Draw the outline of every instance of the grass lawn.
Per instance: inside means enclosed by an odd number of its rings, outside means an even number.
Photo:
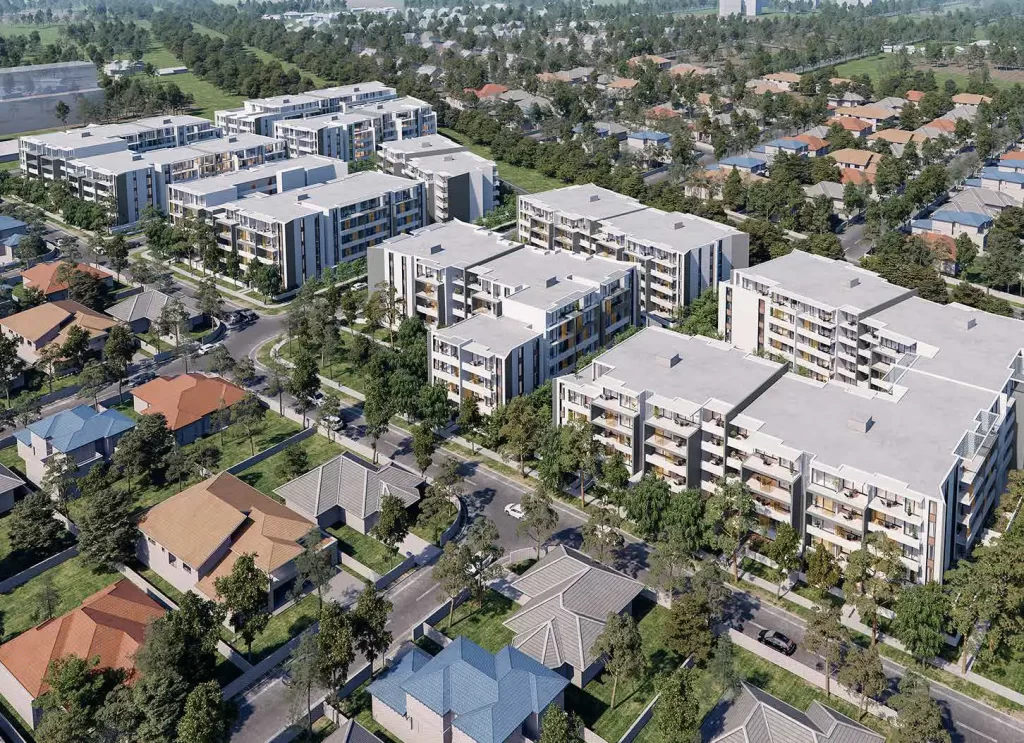
[[[301,599],[286,610],[272,617],[269,621],[266,628],[253,642],[251,663],[257,663],[314,623],[317,618],[319,608],[317,596],[310,594]],[[244,655],[246,648],[239,637],[232,644],[238,652]]]
[[[177,589],[151,569],[140,564],[135,564],[130,567],[172,601],[179,605],[183,599],[184,595]]]
[[[12,551],[10,540],[10,530],[12,521],[8,513],[0,519],[0,580],[4,580],[14,575],[44,559],[73,545],[75,540],[70,533],[65,532],[62,541],[52,549],[41,553],[18,551]]]
[[[1018,653],[1006,658],[1000,658],[985,662],[978,660],[973,664],[971,670],[989,679],[1024,694],[1024,655]]]
[[[562,187],[566,184],[555,178],[548,177],[533,169],[510,165],[502,161],[497,161],[499,178],[530,193],[544,191]],[[474,144],[466,137],[450,129],[444,128],[439,128],[439,133],[464,145],[474,153],[489,160],[495,160],[489,147]]]
[[[452,618],[452,624],[449,629],[447,618],[439,620],[437,628],[453,639],[459,636],[465,636],[483,648],[493,653],[510,644],[515,634],[501,623],[509,618],[519,607],[510,599],[492,590],[488,590],[480,606],[472,598],[457,607]]]
[[[52,386],[45,373],[34,368],[28,368],[25,373],[25,385],[19,389],[18,394],[11,394],[10,407],[14,407],[22,400],[57,391],[78,384],[78,374],[69,374],[57,378],[52,381]],[[0,404],[5,404],[6,400],[0,400]]]
[[[382,575],[388,572],[398,564],[398,557],[385,545],[371,536],[362,534],[346,525],[338,525],[327,530],[339,540],[339,549],[344,553],[351,556],[368,568]]]
[[[17,170],[20,164],[19,160],[13,160],[6,162],[0,163],[0,171],[6,171]]]
[[[167,78],[165,82],[173,82],[185,93],[191,93],[195,100],[193,112],[197,115],[213,120],[215,110],[241,107],[244,96],[227,93],[212,83],[203,80],[189,72]],[[143,61],[151,63],[158,68],[181,66],[181,62],[161,44],[156,42],[143,57]]]
[[[46,46],[47,44],[54,43],[60,38],[61,31],[67,24],[34,24],[0,23],[0,36],[7,37],[17,35],[28,37],[35,30],[39,33],[41,46]],[[30,58],[32,57],[31,53],[25,55]],[[22,64],[28,64],[28,61],[23,61]]]
[[[844,63],[836,66],[836,75],[842,77],[849,77],[855,75],[869,75],[876,84],[881,75],[897,60],[898,55],[888,54],[879,54]],[[940,66],[932,66],[937,84],[941,90],[947,78],[953,80],[961,91],[969,85],[967,76]],[[1011,82],[993,78],[992,81],[995,86],[1002,88],[1011,87]]]
[[[361,393],[365,390],[366,381],[360,368],[343,358],[335,361],[326,366],[321,366],[319,371],[321,375]],[[292,361],[299,347],[297,342],[290,340],[280,349],[279,356],[286,361]],[[350,336],[342,335],[343,342],[349,345],[353,342]],[[336,392],[325,387],[324,393]],[[267,346],[268,353],[271,346]]]
[[[264,493],[275,498],[274,489],[294,478],[285,467],[286,449],[239,473],[239,478]],[[308,461],[308,469],[318,466],[344,451],[343,447],[319,435],[314,435],[294,445],[305,451]]]
[[[454,506],[452,512],[439,514],[429,519],[422,516],[417,504],[408,509],[410,520],[410,531],[428,542],[436,543],[441,533],[451,525],[455,517]]]
[[[6,594],[0,595],[0,610],[4,618],[4,640],[8,640],[26,630],[40,623],[43,619],[36,617],[42,591],[47,585],[51,585],[57,597],[53,617],[59,616],[78,606],[83,600],[119,579],[119,574],[103,572],[96,573],[84,565],[81,557],[76,557],[49,570]]]
[[[24,471],[24,462],[18,454],[16,443],[0,449],[0,463],[12,470],[16,470],[23,473]]]

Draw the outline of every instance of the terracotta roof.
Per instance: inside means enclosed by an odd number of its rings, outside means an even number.
[[[141,531],[195,569],[200,568],[226,539],[232,541],[231,551],[212,572],[222,571],[223,561],[235,561],[240,554],[255,553],[257,567],[268,573],[289,562],[303,550],[298,541],[315,525],[308,520],[229,473],[225,472],[190,487],[150,509],[139,525]],[[210,598],[214,597],[211,583]]]
[[[980,94],[960,93],[953,96],[951,100],[955,105],[962,105],[977,106],[983,103],[991,103],[992,98]]]
[[[834,77],[829,79],[829,83],[833,85],[848,84],[852,84],[853,80],[848,78],[838,77]]]
[[[875,173],[863,171],[852,168],[841,168],[841,183],[844,185],[851,182],[857,185],[873,184],[875,180]]]
[[[712,94],[703,92],[698,94],[697,98],[697,102],[701,105],[707,106],[711,105]],[[730,98],[726,97],[719,97],[718,101],[722,104],[728,104],[732,102]]]
[[[775,83],[762,80],[747,81],[746,87],[756,95],[762,95],[766,93],[778,94],[782,94],[786,92],[782,87]]]
[[[25,288],[36,287],[46,295],[68,289],[68,283],[57,280],[58,269],[67,264],[60,261],[46,263],[40,263],[23,271],[21,274]],[[77,271],[89,274],[100,279],[110,278],[111,274],[83,263],[79,263],[74,266]]]
[[[536,77],[539,81],[544,82],[556,82],[561,80],[561,77],[557,73],[553,72],[544,72],[540,73],[537,73]]]
[[[607,85],[608,88],[621,89],[627,90],[631,89],[637,85],[638,81],[630,78],[620,78],[613,81]]]
[[[839,117],[830,119],[825,123],[828,127],[837,124],[848,131],[855,132],[861,132],[867,129],[873,128],[873,124],[855,117]]]
[[[936,258],[955,261],[957,252],[955,239],[951,236],[928,232],[924,232],[915,236],[922,239],[936,255]]]
[[[686,63],[681,63],[670,67],[668,71],[670,74],[682,76],[689,74],[700,75],[710,74],[712,71],[708,68]]]
[[[509,88],[501,84],[489,83],[483,86],[479,89],[475,90],[471,88],[465,88],[466,92],[474,92],[479,99],[487,98],[496,96],[509,90]]]
[[[924,92],[916,90],[909,90],[904,97],[908,100],[915,103],[919,102],[925,96]]]
[[[670,62],[670,60],[657,55],[640,55],[629,59],[628,62],[630,66],[639,64],[645,61],[649,61],[655,64],[660,65]]]
[[[660,106],[655,106],[649,109],[646,114],[648,118],[656,118],[660,119],[671,118],[676,118],[681,116],[680,112],[674,110],[668,106],[662,105]]]
[[[947,133],[954,133],[956,125],[955,121],[941,118],[937,118],[925,124],[921,127],[922,129],[929,128],[937,129]]]
[[[848,164],[865,167],[869,166],[875,161],[880,158],[880,154],[867,150],[860,150],[849,148],[845,148],[828,153],[836,160],[839,165]]]
[[[873,133],[866,138],[871,141],[880,139],[895,144],[905,145],[911,141],[918,142],[923,142],[928,140],[927,136],[918,132],[914,132],[898,129],[886,129]]]
[[[891,109],[878,106],[851,106],[835,110],[837,116],[843,118],[851,117],[864,119],[883,120],[893,118],[898,114]]]
[[[763,76],[763,80],[789,83],[799,83],[802,78],[799,74],[787,72],[779,72],[777,73],[771,73]]]
[[[1024,151],[1018,150],[1010,150],[1002,155],[1000,159],[1009,160],[1024,160]]]
[[[230,407],[244,398],[245,390],[219,377],[193,373],[173,377],[161,376],[132,390],[131,394],[149,404],[144,414],[162,413],[166,418],[169,429],[177,430],[196,421],[222,408]]]
[[[118,323],[114,320],[79,303],[69,300],[45,303],[0,320],[0,326],[13,332],[32,342],[37,341],[57,328],[63,326],[62,331],[54,342],[61,342],[66,335],[67,329],[74,325],[84,328],[92,336],[102,334]]]
[[[828,147],[830,143],[826,140],[812,135],[802,134],[792,138],[805,143],[808,144],[810,149],[816,151]]]
[[[128,580],[123,579],[85,599],[82,604],[66,614],[24,632],[0,647],[0,662],[33,697],[37,698],[49,689],[44,679],[51,661],[71,655],[83,658],[99,657],[99,668],[119,668],[134,672],[134,655],[142,644],[146,627],[152,620],[166,613],[162,607]]]

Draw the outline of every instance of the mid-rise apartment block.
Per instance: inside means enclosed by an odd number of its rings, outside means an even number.
[[[370,171],[353,174],[322,184],[269,195],[259,195],[226,203],[214,209],[212,214],[219,244],[223,250],[235,252],[245,270],[255,261],[276,265],[281,272],[283,292],[295,291],[306,279],[321,276],[324,269],[366,256],[368,248],[396,235],[425,226],[426,219],[424,183]]]
[[[589,184],[563,188],[519,197],[518,228],[520,238],[533,245],[611,257],[638,264],[642,285],[642,308],[656,322],[668,321],[703,292],[729,280],[734,270],[748,266],[749,235],[731,227],[690,215],[648,208],[635,199]]]
[[[409,160],[404,169],[406,177],[422,180],[427,184],[428,212],[433,222],[454,219],[473,222],[489,213],[499,204],[500,185],[496,163],[470,152],[466,151],[419,157]]]
[[[398,140],[390,142],[381,143],[378,152],[380,170],[384,172],[401,176],[405,174],[405,166],[411,159],[449,154],[468,151],[465,146],[438,134],[431,134],[414,139]]]
[[[397,97],[395,89],[375,81],[364,83],[314,90],[305,93],[284,95],[244,101],[240,109],[220,110],[215,113],[216,124],[230,134],[247,133],[273,136],[274,122],[289,119],[298,119],[325,114],[349,111],[353,108]]]
[[[190,217],[206,219],[214,208],[230,202],[259,194],[270,195],[327,182],[347,175],[347,164],[336,159],[317,156],[305,156],[281,160],[212,177],[168,185],[166,212],[174,224]]]

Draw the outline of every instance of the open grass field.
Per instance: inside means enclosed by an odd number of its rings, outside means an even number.
[[[187,73],[164,78],[163,81],[175,83],[185,93],[191,93],[195,99],[194,114],[213,120],[217,109],[239,108],[245,96],[229,94],[211,83],[202,80],[192,73]],[[151,63],[158,68],[179,66],[183,63],[161,44],[155,43],[143,57],[143,61]]]
[[[57,41],[65,24],[32,24],[0,23],[0,36],[29,36],[32,31],[38,31],[40,37],[40,41],[43,46]]]
[[[849,77],[855,75],[869,75],[874,83],[896,59],[896,55],[886,54],[879,54],[845,63],[836,66],[836,74],[841,77]],[[926,64],[917,64],[917,69],[934,69],[937,83],[940,87],[944,85],[946,80],[953,80],[962,91],[968,84],[968,76],[964,69],[954,66],[939,66],[933,67]],[[1015,81],[1006,76],[1012,75],[1014,71],[993,71],[992,82],[998,87],[1008,88],[1012,86]]]
[[[294,69],[298,70],[300,74],[311,79],[318,87],[328,87],[330,82],[312,73],[302,69],[293,63],[281,59],[263,50],[253,46],[246,45],[246,50],[251,53],[258,59],[264,62],[278,62],[287,71]],[[193,29],[197,32],[209,36],[222,39],[226,38],[226,35],[214,29],[212,29],[201,24],[193,23]]]
[[[510,165],[501,161],[497,161],[499,178],[529,193],[534,193],[562,187],[566,185],[557,179],[548,177],[533,169]],[[490,160],[494,159],[489,147],[473,144],[464,136],[450,129],[439,128],[439,133],[464,145],[471,151],[480,156]]]

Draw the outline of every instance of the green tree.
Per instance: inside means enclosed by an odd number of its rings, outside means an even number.
[[[119,396],[123,395],[122,388],[123,383],[127,375],[128,369],[135,352],[135,339],[128,327],[122,324],[118,324],[109,329],[103,352],[106,367],[113,378],[117,379]]]
[[[897,711],[895,730],[891,738],[895,743],[950,743],[950,737],[943,724],[942,712],[937,703],[930,697],[928,682],[918,674],[907,672],[899,682],[899,692],[889,700],[889,705]]]
[[[10,547],[12,551],[41,555],[48,554],[66,538],[67,532],[63,524],[54,518],[54,503],[45,491],[36,491],[29,494],[15,504],[9,519]]]
[[[235,716],[235,707],[224,699],[220,687],[216,681],[209,681],[194,687],[186,699],[184,713],[177,727],[178,739],[190,743],[227,743]]]
[[[592,512],[587,522],[582,529],[582,548],[603,563],[607,554],[623,548],[624,540],[618,529],[620,525],[620,520],[617,515],[610,510],[603,508],[598,508]]]
[[[723,184],[721,193],[722,199],[725,204],[729,209],[738,210],[745,208],[747,199],[747,188],[742,179],[738,170],[732,169]]]
[[[79,387],[79,395],[83,397],[93,397],[94,406],[98,406],[98,396],[109,384],[112,379],[105,364],[95,361],[91,361],[86,363],[78,376]]]
[[[289,704],[291,721],[295,722],[304,721],[306,739],[312,739],[313,733],[312,724],[313,690],[321,679],[322,660],[320,656],[320,647],[316,637],[311,633],[306,633],[300,636],[299,644],[286,663],[290,682],[287,688],[287,696]]]
[[[475,434],[482,422],[478,403],[475,397],[471,395],[466,395],[460,402],[457,422],[461,435],[465,437],[470,442],[472,451],[475,451],[476,442],[475,439]],[[2,364],[0,364],[0,369],[2,369]]]
[[[47,493],[56,504],[57,511],[69,519],[68,503],[76,492],[76,482],[78,471],[78,467],[74,458],[67,454],[55,454],[46,462],[43,477],[40,485],[43,492]]]
[[[713,618],[708,603],[707,596],[700,592],[685,592],[674,597],[670,613],[668,637],[665,644],[681,658],[693,657],[696,663],[704,663],[710,657],[714,644]]]
[[[978,651],[978,640],[977,631],[980,620],[988,613],[988,608],[993,602],[993,592],[1000,590],[984,575],[986,564],[961,560],[955,569],[946,573],[943,586],[947,593],[949,605],[949,621],[955,632],[963,636],[963,643],[960,659],[962,672],[966,673],[968,656]]]
[[[307,585],[317,594],[319,614],[322,616],[324,609],[324,593],[335,573],[331,560],[330,552],[322,548],[323,535],[318,527],[313,526],[301,540],[302,552],[295,557],[295,586],[292,593],[293,598],[299,598]]]
[[[661,684],[659,700],[655,707],[653,723],[665,740],[691,741],[695,739],[700,721],[699,704],[692,669],[681,665]]]
[[[437,438],[433,431],[425,425],[420,424],[413,427],[412,436],[412,450],[416,461],[417,467],[420,471],[421,475],[425,476],[427,469],[431,466],[433,456],[437,448]]]
[[[375,379],[367,385],[363,409],[366,435],[370,437],[374,460],[376,464],[378,453],[377,448],[379,440],[388,430],[390,425],[389,421],[394,413],[394,404],[388,393],[386,380]]]
[[[781,596],[782,587],[788,579],[790,573],[799,567],[799,557],[798,553],[801,543],[800,536],[791,525],[783,523],[778,525],[776,529],[776,536],[769,546],[768,556],[777,566],[773,571],[778,583],[777,596]]]
[[[477,602],[482,605],[489,581],[500,576],[502,570],[497,562],[504,553],[504,548],[500,546],[500,536],[494,522],[488,519],[477,519],[468,528],[465,540],[469,551],[469,570],[472,593]]]
[[[434,567],[432,573],[433,580],[437,583],[439,589],[449,603],[448,622],[448,629],[450,630],[455,609],[454,600],[464,591],[470,588],[471,581],[469,572],[471,568],[472,556],[467,545],[462,542],[451,540],[445,544],[442,553]]]
[[[242,399],[230,407],[230,419],[244,431],[249,441],[252,455],[255,455],[255,437],[265,425],[267,414],[267,410],[258,396],[252,393],[246,393]]]
[[[842,666],[839,670],[838,679],[841,684],[860,697],[861,701],[861,718],[866,713],[871,700],[877,698],[888,687],[888,681],[884,671],[877,647],[863,648],[851,644],[848,650]]]
[[[67,129],[67,121],[71,111],[71,109],[65,101],[61,100],[56,104],[54,112],[56,117],[60,122],[65,132]]]
[[[207,277],[201,281],[196,292],[197,309],[208,318],[219,318],[223,312],[223,297],[213,277]]]
[[[162,413],[142,415],[134,427],[122,436],[114,453],[113,462],[124,474],[129,493],[131,492],[132,477],[139,475],[152,482],[162,480],[166,472],[168,458],[176,445],[174,435],[167,427],[166,419]]]
[[[229,574],[215,579],[215,589],[229,615],[230,622],[234,630],[246,644],[248,654],[251,658],[251,645],[255,638],[265,629],[270,617],[268,592],[269,588],[269,580],[264,572],[255,565],[255,554],[243,554],[235,561]]]
[[[345,686],[350,666],[355,660],[353,629],[350,616],[340,604],[335,601],[329,601],[322,607],[317,638],[319,646],[320,674],[323,681],[333,692],[338,693]]]
[[[525,464],[527,459],[535,450],[541,425],[537,412],[526,397],[520,396],[514,398],[505,408],[504,420],[501,430],[501,435],[505,442],[502,446],[502,451],[514,457],[519,463],[520,476],[526,477]]]
[[[399,546],[409,533],[409,520],[404,502],[396,496],[388,494],[381,499],[379,517],[369,534],[388,547],[389,551],[397,558]]]
[[[567,464],[569,469],[575,472],[579,481],[581,506],[586,507],[585,492],[585,481],[597,474],[599,466],[599,451],[594,435],[594,428],[590,423],[577,418],[566,426],[561,427],[565,436],[565,448],[564,452],[567,456]]]
[[[817,590],[822,596],[830,590],[838,585],[841,578],[841,572],[833,554],[824,547],[820,546],[812,552],[807,560],[807,565],[805,574],[808,585]]]
[[[856,586],[857,590],[852,597],[852,602],[857,609],[862,621],[872,626],[872,646],[877,640],[877,626],[881,608],[890,603],[897,597],[906,571],[901,562],[902,551],[899,545],[882,532],[871,532],[864,538],[864,546],[850,554],[846,572],[846,579]]]
[[[538,485],[534,491],[524,495],[521,503],[524,515],[517,525],[517,533],[527,535],[536,545],[536,554],[539,561],[541,548],[553,532],[558,523],[559,519],[557,512],[552,508],[552,501],[547,489],[542,485]]]
[[[19,343],[15,337],[0,334],[0,384],[3,390],[8,408],[11,407],[10,391],[24,372],[26,364],[17,354]]]
[[[615,709],[618,681],[629,677],[635,685],[643,681],[647,672],[647,658],[643,651],[642,640],[637,624],[631,615],[621,615],[610,613],[606,620],[605,626],[594,642],[593,653],[604,659],[604,672],[612,677],[613,685],[610,703],[610,708]]]
[[[140,533],[137,526],[134,500],[123,490],[113,487],[106,487],[84,499],[81,515],[77,522],[79,529],[78,547],[84,563],[98,570],[111,570],[130,561],[135,555]]]
[[[229,350],[223,345],[217,345],[209,355],[207,360],[206,369],[209,373],[220,375],[225,375],[229,373],[233,370],[236,363]]]
[[[755,514],[753,498],[744,484],[736,480],[730,480],[719,484],[714,494],[708,499],[705,510],[705,520],[707,524],[711,542],[732,562],[734,582],[738,582],[739,552],[743,542],[755,524]]]
[[[551,704],[544,713],[541,720],[541,732],[539,743],[582,743],[582,738],[579,733],[580,724],[572,713],[568,713],[557,705]]]
[[[392,634],[386,627],[388,618],[393,608],[391,602],[381,595],[373,584],[368,584],[360,594],[351,615],[352,625],[356,648],[366,658],[370,665],[372,678],[375,660],[383,654],[391,644],[393,639]]]
[[[939,654],[943,647],[947,616],[950,609],[948,599],[940,584],[931,582],[923,585],[909,585],[901,591],[895,605],[896,616],[892,623],[892,631],[895,636],[905,647],[910,654],[923,663]]]
[[[266,364],[267,374],[267,381],[266,394],[270,397],[277,397],[279,404],[279,414],[284,416],[283,394],[288,391],[290,376],[288,370],[277,357],[271,357]]]
[[[714,338],[720,338],[718,331],[718,300],[717,291],[713,288],[707,288],[695,300],[688,305],[680,308],[677,327],[680,331],[689,335],[699,335]]]
[[[645,473],[635,486],[625,492],[625,507],[627,516],[636,526],[642,536],[647,539],[655,539],[660,532],[663,518],[672,496],[668,483],[652,473]]]
[[[950,259],[954,259],[962,271],[969,271],[978,256],[978,250],[975,244],[966,233],[962,233],[955,239],[955,257],[950,255]]]
[[[83,367],[90,350],[90,336],[88,331],[77,325],[71,325],[67,330],[64,341],[60,347],[61,358],[77,369]]]
[[[1018,281],[1024,266],[1022,259],[1020,240],[1014,235],[1001,230],[992,230],[987,238],[985,255],[979,259],[981,279],[982,283],[990,288],[1001,287],[1008,290],[1010,285]]]
[[[841,663],[845,646],[850,640],[848,631],[841,621],[839,609],[829,601],[821,604],[808,620],[804,638],[804,647],[810,652],[819,654],[825,660],[825,685],[826,695],[830,697],[830,684],[832,675]]]

